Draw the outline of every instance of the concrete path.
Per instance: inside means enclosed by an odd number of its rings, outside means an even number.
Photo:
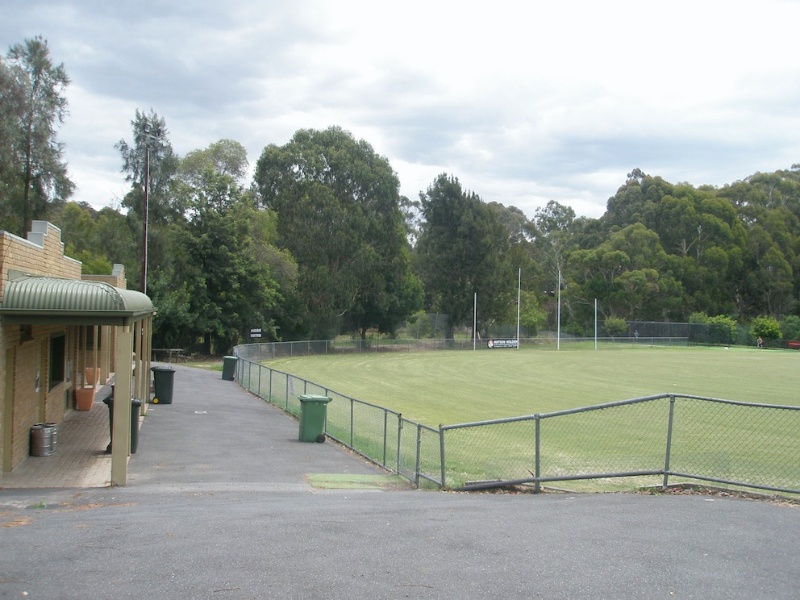
[[[212,373],[176,365],[174,404],[153,405],[140,430],[139,449],[129,462],[129,485],[122,488],[0,490],[0,598],[219,599],[302,598],[656,598],[713,599],[748,598],[795,599],[800,588],[800,509],[793,506],[723,497],[616,494],[555,494],[531,495],[447,493],[410,490],[376,491],[365,484],[352,489],[326,489],[312,484],[319,474],[383,482],[384,472],[331,443],[307,444],[297,441],[298,422]]]

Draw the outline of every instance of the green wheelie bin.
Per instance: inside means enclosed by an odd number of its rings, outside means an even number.
[[[332,400],[330,397],[314,395],[302,395],[298,398],[301,404],[301,411],[299,431],[299,440],[303,442],[314,442],[321,443],[325,441],[325,429],[327,414],[327,404]]]

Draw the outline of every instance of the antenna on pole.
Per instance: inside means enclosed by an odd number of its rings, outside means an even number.
[[[159,142],[161,134],[161,128],[158,126],[152,134],[151,131],[150,122],[146,122],[143,127],[143,134],[145,150],[144,188],[143,207],[143,228],[141,282],[141,292],[147,294],[148,247],[148,236],[150,171],[150,142],[153,141]]]

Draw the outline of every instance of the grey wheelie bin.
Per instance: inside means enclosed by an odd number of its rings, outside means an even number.
[[[132,454],[136,453],[138,447],[139,415],[140,408],[142,403],[140,399],[133,397],[131,400],[131,437],[130,450]],[[113,394],[102,401],[108,406],[109,412],[109,419],[111,439],[106,449],[106,453],[111,453],[113,441],[113,425],[114,403],[114,395]]]
[[[224,356],[223,367],[222,380],[233,381],[237,365],[238,357],[234,356]]]
[[[175,369],[169,367],[155,366],[150,368],[153,373],[153,382],[154,396],[151,403],[171,404],[173,396],[174,377]]]

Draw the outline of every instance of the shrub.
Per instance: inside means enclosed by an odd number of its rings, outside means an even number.
[[[783,335],[783,339],[790,340],[800,340],[800,317],[794,315],[786,316],[781,323],[781,331]]]
[[[708,318],[710,343],[723,344],[732,344],[736,337],[736,321],[729,317],[721,315]]]
[[[757,316],[751,323],[750,330],[753,337],[760,337],[771,340],[779,339],[781,336],[781,330],[779,322],[775,318],[767,316]]]
[[[618,317],[610,317],[605,320],[605,327],[608,334],[610,337],[621,336],[627,332],[628,328],[626,320]]]

